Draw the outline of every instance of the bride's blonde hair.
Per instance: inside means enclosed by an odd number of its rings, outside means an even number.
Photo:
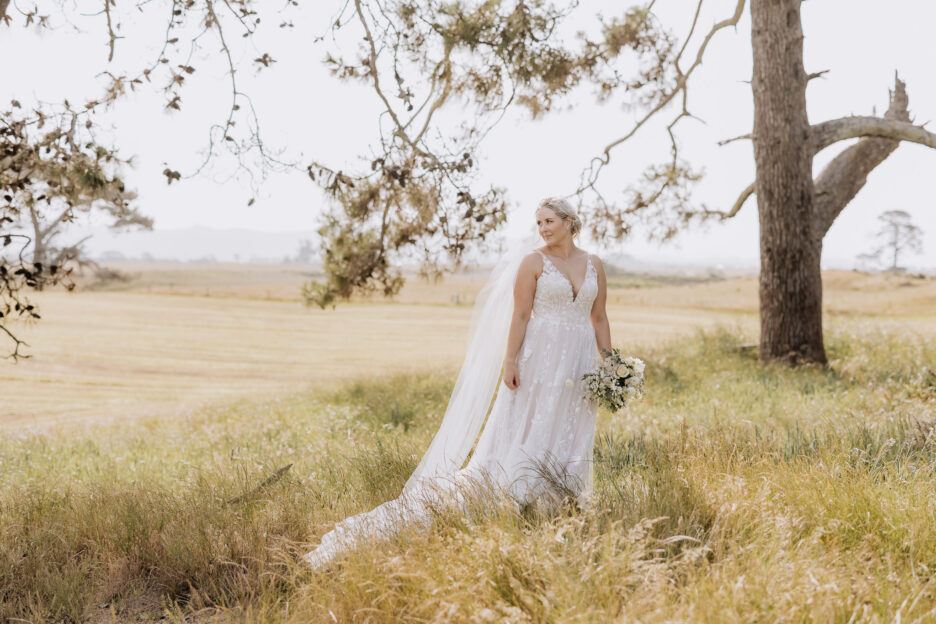
[[[559,197],[549,197],[540,201],[536,209],[547,208],[552,210],[561,220],[571,220],[571,235],[575,235],[582,229],[582,221],[578,214],[568,201]]]

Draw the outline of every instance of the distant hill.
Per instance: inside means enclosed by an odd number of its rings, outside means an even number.
[[[84,245],[93,259],[108,262],[145,261],[182,262],[226,262],[260,264],[300,263],[319,265],[317,233],[311,230],[268,232],[236,228],[194,227],[118,233],[102,227],[71,228],[64,243],[91,235]],[[757,259],[714,255],[695,257],[676,248],[662,248],[637,253],[605,252],[600,254],[611,277],[616,271],[619,275],[648,274],[711,277],[717,274],[725,277],[757,273]],[[849,258],[823,257],[823,269],[855,269],[854,260]],[[494,259],[490,253],[472,254],[467,259],[469,267],[483,272]],[[303,240],[311,244],[305,257],[300,257],[299,251]],[[915,267],[909,272],[933,272]],[[402,264],[410,266],[413,261]]]
[[[267,232],[239,229],[227,229],[196,226],[183,229],[163,229],[151,231],[133,231],[122,233],[115,233],[105,228],[89,228],[83,233],[76,231],[70,233],[75,239],[88,235],[93,236],[84,244],[90,256],[101,261],[125,261],[129,260],[199,262],[236,262],[260,264],[296,261],[303,240],[313,241],[313,251],[317,252],[315,231]],[[306,258],[306,263],[314,259]]]
[[[306,264],[319,264],[317,234],[312,230],[269,232],[232,228],[215,228],[202,226],[188,228],[116,233],[106,228],[74,228],[69,231],[69,241],[91,235],[84,245],[93,259],[106,262],[144,261],[181,262],[227,262],[261,264],[273,264],[302,261]],[[756,271],[756,264],[747,259],[715,258],[679,258],[670,251],[643,256],[625,253],[609,253],[601,254],[610,274],[616,270],[623,273],[690,274],[707,274],[713,269],[734,274]],[[489,266],[495,256],[488,254],[469,254],[468,265],[479,269]],[[300,247],[303,241],[310,241],[312,257],[299,258]]]

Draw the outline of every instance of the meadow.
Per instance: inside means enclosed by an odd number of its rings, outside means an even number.
[[[300,285],[314,273],[309,267],[280,266],[157,264],[130,263],[116,266],[131,279],[98,285],[88,280],[75,292],[49,291],[35,297],[44,319],[34,326],[15,326],[34,357],[0,369],[0,384],[18,400],[0,405],[0,425],[43,428],[47,425],[174,415],[181,407],[195,409],[219,399],[237,396],[271,396],[299,388],[318,387],[387,371],[452,371],[460,364],[471,317],[471,304],[484,279],[484,273],[464,273],[433,285],[414,279],[392,303],[379,298],[360,300],[331,309],[305,308],[299,301]],[[705,299],[686,305],[678,294],[658,302],[644,298],[645,288],[616,287],[611,318],[619,333],[645,343],[699,326],[733,322],[751,313],[742,307],[705,308]],[[667,288],[652,288],[662,298]]]
[[[335,521],[396,496],[441,419],[464,341],[478,277],[467,275],[439,284],[413,284],[394,302],[363,300],[327,311],[302,309],[286,287],[302,273],[269,268],[238,269],[226,283],[220,268],[166,278],[155,269],[128,284],[105,292],[42,293],[44,322],[27,330],[36,358],[4,366],[2,382],[16,400],[5,405],[0,439],[0,621],[492,622],[829,622],[936,622],[936,497],[932,485],[936,476],[936,280],[840,273],[826,274],[827,367],[763,366],[746,346],[756,340],[756,280],[743,278],[680,284],[621,276],[608,297],[614,343],[647,360],[648,396],[621,414],[600,413],[595,451],[595,496],[583,509],[567,504],[554,511],[494,504],[467,516],[439,509],[430,531],[406,530],[392,540],[368,544],[328,571],[311,571],[297,561]]]

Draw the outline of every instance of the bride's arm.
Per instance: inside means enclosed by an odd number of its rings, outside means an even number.
[[[605,271],[602,263],[597,256],[592,256],[594,265],[597,273],[598,289],[598,294],[593,304],[590,316],[590,322],[594,329],[599,352],[606,350],[611,351],[611,346],[610,327],[606,312],[607,284]]]
[[[536,286],[537,275],[542,269],[542,259],[536,254],[529,254],[520,264],[514,286],[514,301],[513,312],[509,332],[504,368],[504,383],[511,389],[516,389],[519,385],[517,366],[517,357],[524,338],[527,325],[531,315]]]

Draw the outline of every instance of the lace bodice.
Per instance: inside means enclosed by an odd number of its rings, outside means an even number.
[[[590,254],[587,259],[585,278],[577,294],[573,295],[572,284],[566,276],[562,274],[545,254],[537,250],[544,262],[543,270],[537,281],[532,313],[534,317],[550,321],[573,324],[588,323],[593,303],[598,293],[597,278]]]

